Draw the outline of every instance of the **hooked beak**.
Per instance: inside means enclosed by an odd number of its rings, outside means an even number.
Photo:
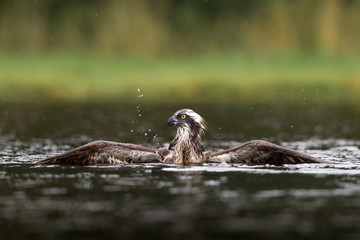
[[[179,123],[179,121],[173,116],[169,118],[167,123],[168,127],[175,125],[178,125]]]

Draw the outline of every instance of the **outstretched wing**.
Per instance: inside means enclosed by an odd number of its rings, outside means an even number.
[[[312,156],[279,146],[275,144],[266,141],[258,140],[254,140],[233,148],[218,152],[214,152],[208,153],[207,162],[222,162],[233,163],[256,164],[268,164],[275,165],[290,164],[313,163],[330,163],[323,160]]]
[[[161,162],[162,160],[161,153],[155,149],[145,147],[133,144],[125,143],[121,143],[106,141],[95,141],[71,150],[67,152],[47,159],[41,160],[37,163],[46,164],[69,165],[85,165],[108,164],[134,163],[157,162]]]

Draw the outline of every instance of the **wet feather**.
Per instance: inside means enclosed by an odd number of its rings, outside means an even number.
[[[197,164],[207,162],[220,162],[250,164],[270,164],[275,165],[290,164],[313,163],[328,163],[327,161],[265,141],[259,140],[254,140],[226,150],[218,152],[208,152],[204,149],[201,138],[202,135],[207,128],[205,120],[198,114],[190,109],[181,109],[174,114],[168,121],[168,126],[175,125],[177,126],[176,136],[171,142],[168,148],[154,149],[128,143],[122,143],[106,141],[95,141],[61,154],[38,162],[42,164],[79,165],[112,164],[157,162],[183,164]]]

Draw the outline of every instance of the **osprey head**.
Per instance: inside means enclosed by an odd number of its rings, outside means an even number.
[[[205,120],[198,114],[192,110],[190,109],[182,109],[176,112],[175,112],[173,116],[168,119],[168,127],[175,125],[176,126],[184,128],[197,129],[202,133],[206,130],[207,126]]]

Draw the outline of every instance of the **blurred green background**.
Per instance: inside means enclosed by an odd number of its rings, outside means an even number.
[[[273,101],[358,102],[360,89],[360,1],[352,0],[204,0],[200,1],[188,0],[36,0],[1,0],[0,8],[0,100],[6,102],[65,102],[110,101],[131,102],[140,99],[145,102],[177,103],[186,102],[203,102],[232,103],[248,101]]]

